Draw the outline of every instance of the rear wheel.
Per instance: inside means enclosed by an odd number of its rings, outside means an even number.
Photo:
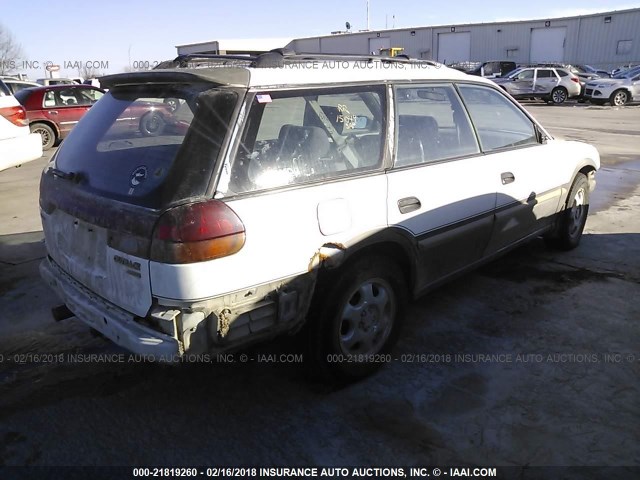
[[[153,111],[147,113],[141,118],[139,128],[140,126],[140,132],[145,136],[155,136],[160,135],[163,131],[165,127],[165,122],[161,114],[157,112]]]
[[[309,347],[312,363],[323,377],[341,381],[353,381],[373,373],[388,359],[388,353],[397,340],[401,326],[406,298],[406,283],[403,275],[396,263],[385,257],[373,256],[360,259],[347,265],[339,270],[337,280],[314,299],[313,311],[310,312],[309,339]]]
[[[564,250],[570,250],[577,247],[581,239],[586,222],[589,208],[589,187],[587,178],[584,174],[580,173],[576,177],[570,190],[568,196],[565,210],[560,213],[558,228],[554,236],[545,240],[552,246]]]
[[[552,90],[551,95],[551,100],[552,100],[554,104],[560,104],[564,103],[567,98],[567,91],[565,88],[561,87],[557,87]]]
[[[180,105],[179,100],[180,99],[174,98],[167,98],[163,100],[163,103],[169,107],[169,109],[172,113],[176,111]]]
[[[610,97],[610,101],[611,105],[616,106],[622,106],[629,102],[629,95],[627,91],[621,89],[614,92],[613,93]]]
[[[32,133],[36,133],[40,134],[42,141],[42,150],[48,150],[53,147],[56,141],[56,135],[54,131],[51,127],[46,124],[42,123],[34,123],[30,125],[30,130]]]

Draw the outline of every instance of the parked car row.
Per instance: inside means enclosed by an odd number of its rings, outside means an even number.
[[[640,100],[640,66],[617,73],[610,78],[603,78],[594,80],[586,84],[585,96],[591,103],[598,104],[603,104],[607,102],[614,106],[621,106],[635,100],[636,101]]]
[[[633,67],[628,69],[611,72],[583,64],[571,64],[548,63],[515,66],[515,62],[499,61],[482,62],[466,62],[452,65],[452,67],[469,74],[491,78],[502,88],[518,99],[542,99],[552,103],[560,104],[570,98],[574,98],[581,102],[590,101],[597,104],[610,103],[615,106],[620,106],[639,98],[637,77],[640,67]],[[509,67],[513,67],[508,72],[504,72]]]

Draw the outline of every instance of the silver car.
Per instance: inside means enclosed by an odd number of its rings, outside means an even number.
[[[498,85],[509,93],[515,98],[540,98],[558,104],[563,103],[567,98],[580,96],[581,90],[580,81],[578,77],[566,69],[562,68],[542,67],[524,67],[515,70],[503,77],[494,80]]]
[[[585,98],[596,104],[602,104],[609,102],[614,106],[622,106],[634,100],[640,99],[640,67],[636,67],[616,74],[611,78],[601,79],[597,79],[587,83],[585,90]]]

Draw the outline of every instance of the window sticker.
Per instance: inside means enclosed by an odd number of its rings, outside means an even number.
[[[268,94],[259,94],[255,96],[257,97],[256,98],[258,102],[259,103],[271,103],[272,101],[272,99],[270,95]]]
[[[357,119],[357,115],[351,115],[346,105],[338,104],[337,107],[340,114],[337,116],[336,121],[339,123],[344,123],[344,129],[346,130],[355,128]]]

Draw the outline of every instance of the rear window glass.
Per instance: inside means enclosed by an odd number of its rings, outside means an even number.
[[[189,85],[128,86],[113,88],[89,110],[60,147],[56,160],[56,168],[68,173],[72,172],[77,175],[79,186],[103,196],[146,207],[159,208],[186,198],[201,196],[206,192],[217,157],[229,127],[229,123],[237,101],[237,94],[227,89],[215,88],[209,84]]]
[[[23,89],[21,90],[16,92],[15,94],[15,98],[23,105],[24,105],[31,94],[33,92],[29,89]]]

